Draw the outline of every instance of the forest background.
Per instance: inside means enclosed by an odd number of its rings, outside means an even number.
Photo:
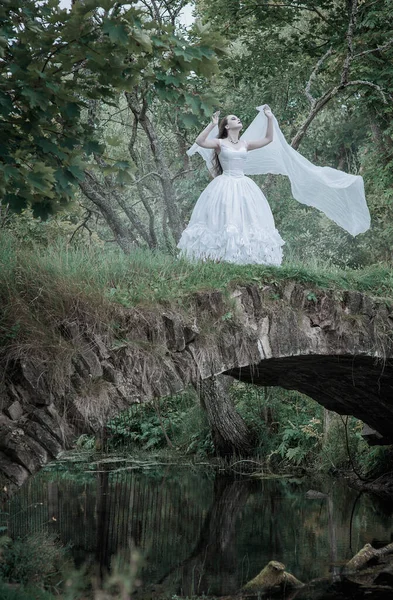
[[[365,273],[378,291],[380,272],[391,273],[392,251],[393,142],[392,113],[393,85],[393,14],[390,0],[324,0],[320,1],[198,0],[191,6],[195,19],[187,28],[180,19],[186,3],[180,0],[142,0],[136,3],[95,0],[73,1],[72,11],[60,7],[58,1],[5,0],[0,8],[0,120],[2,132],[0,154],[2,305],[12,307],[0,323],[3,339],[17,345],[24,319],[14,311],[24,305],[22,286],[47,288],[47,298],[57,297],[69,277],[70,255],[74,257],[72,276],[85,280],[88,265],[106,275],[106,291],[114,301],[130,306],[150,292],[155,302],[165,282],[168,262],[176,263],[176,244],[199,195],[210,179],[203,163],[189,159],[185,152],[215,111],[239,114],[246,125],[256,116],[255,106],[268,102],[289,142],[312,162],[363,175],[373,227],[354,239],[321,214],[292,200],[287,179],[278,176],[256,177],[271,205],[278,230],[286,242],[284,265],[298,265],[315,271]],[[232,390],[236,404],[261,441],[265,433],[277,439],[271,447],[264,438],[265,451],[297,463],[308,460],[310,453],[327,445],[321,409],[313,402],[296,394],[237,386]],[[168,428],[178,426],[177,445],[187,451],[214,452],[208,430],[200,427],[199,408],[186,394],[185,401],[167,402],[167,427],[153,406],[133,425],[134,413],[113,432],[149,449],[168,444]],[[144,261],[149,287],[136,293],[137,282],[128,274],[128,284],[119,286],[112,268],[132,256]],[[360,442],[359,423],[352,422],[353,444]]]

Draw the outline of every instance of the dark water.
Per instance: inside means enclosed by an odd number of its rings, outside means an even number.
[[[118,469],[116,462],[112,471],[105,465],[94,465],[95,472],[44,471],[27,483],[5,508],[0,525],[7,526],[11,538],[42,531],[53,532],[66,544],[70,544],[76,567],[99,563],[103,570],[109,568],[113,555],[134,544],[141,549],[144,560],[141,575],[143,588],[156,584],[169,595],[232,595],[257,574],[271,559],[283,562],[288,570],[305,583],[316,578],[331,577],[337,569],[367,542],[377,545],[383,545],[393,540],[393,507],[365,494],[361,495],[337,481],[329,480],[318,485],[296,479],[232,479],[212,473],[207,474],[183,468],[153,468],[139,472]],[[305,494],[311,487],[329,495],[320,499],[308,499]]]

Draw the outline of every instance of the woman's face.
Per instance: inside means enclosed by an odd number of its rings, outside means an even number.
[[[240,119],[235,115],[228,115],[227,118],[227,123],[226,128],[228,131],[233,130],[238,130],[242,129],[242,123]]]

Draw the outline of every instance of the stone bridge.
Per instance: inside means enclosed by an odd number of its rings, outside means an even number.
[[[359,418],[376,431],[382,443],[393,443],[393,345],[392,338],[393,306],[386,300],[351,291],[318,290],[290,281],[281,284],[240,286],[229,295],[217,291],[196,293],[186,313],[180,310],[175,312],[158,307],[154,310],[113,308],[112,322],[116,327],[89,325],[82,315],[74,315],[58,325],[58,349],[42,352],[40,356],[26,356],[4,363],[0,380],[0,490],[6,494],[22,484],[30,475],[71,445],[79,434],[99,431],[106,421],[133,404],[176,393],[212,375],[226,373],[243,381],[265,386],[277,386],[305,393],[330,410]]]

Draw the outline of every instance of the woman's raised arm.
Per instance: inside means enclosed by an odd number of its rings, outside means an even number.
[[[219,150],[220,146],[219,145],[219,141],[217,138],[207,139],[208,135],[212,130],[218,123],[220,111],[216,111],[212,116],[212,120],[209,124],[198,136],[195,141],[198,145],[204,148]]]
[[[268,105],[264,105],[263,109],[264,113],[268,120],[268,122],[265,137],[258,140],[249,141],[247,145],[248,150],[252,150],[264,147],[273,141],[273,115],[271,110]]]

